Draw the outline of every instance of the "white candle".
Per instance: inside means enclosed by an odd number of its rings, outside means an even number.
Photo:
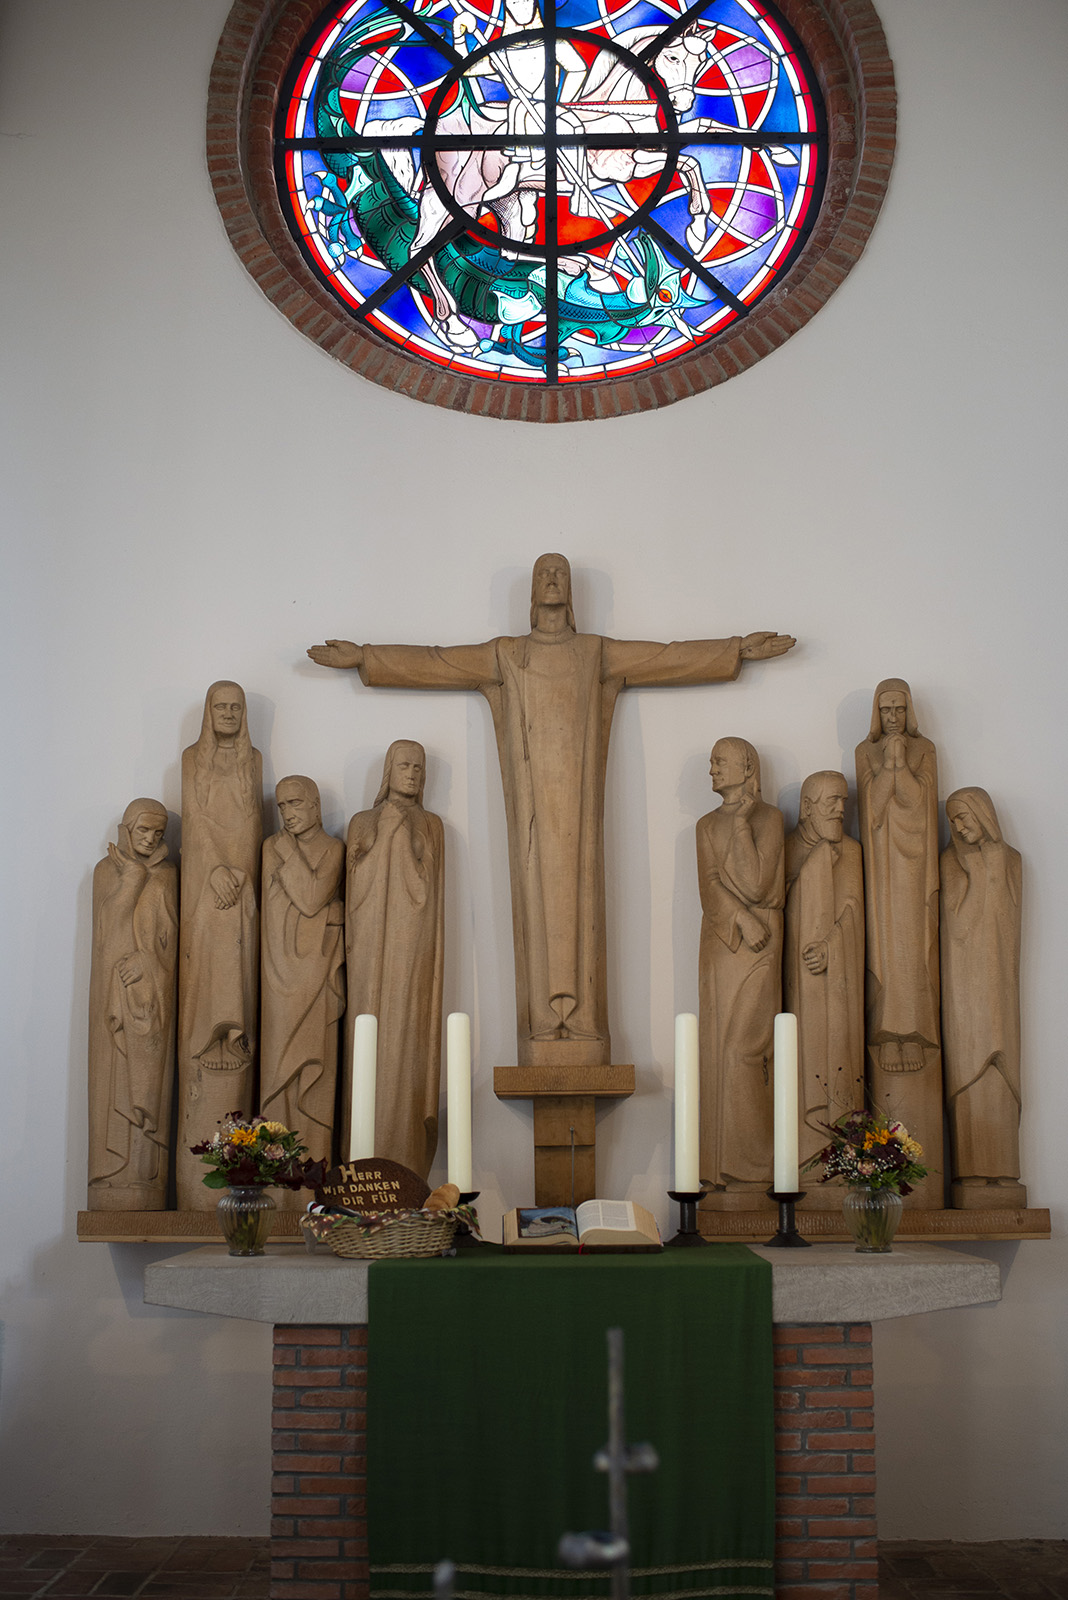
[[[349,1154],[349,1161],[372,1158],[374,1154],[378,1022],[374,1015],[360,1014],[355,1018],[353,1049]]]
[[[777,1194],[797,1193],[799,1189],[798,1120],[798,1036],[796,1016],[789,1013],[777,1014],[774,1023],[774,1168],[773,1188]]]
[[[699,1073],[698,1020],[695,1014],[677,1014],[675,1024],[675,1192],[693,1194],[699,1192]]]
[[[472,1175],[471,1078],[471,1032],[470,1017],[463,1013],[450,1013],[447,1019],[447,1098],[448,1128],[447,1181],[456,1185],[462,1194],[473,1192]]]

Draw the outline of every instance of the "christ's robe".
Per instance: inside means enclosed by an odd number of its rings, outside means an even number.
[[[697,684],[736,678],[741,665],[741,639],[671,643],[617,640],[566,630],[556,634],[536,629],[526,636],[498,638],[475,646],[363,646],[361,676],[367,686],[479,690],[490,703],[496,734],[508,825],[520,1064],[550,1063],[560,1042],[569,1041],[569,1060],[595,1065],[611,1062],[607,1006],[603,820],[605,773],[611,721],[618,692],[626,686]]]

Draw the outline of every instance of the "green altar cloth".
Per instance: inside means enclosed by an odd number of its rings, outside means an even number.
[[[369,1273],[368,1516],[372,1600],[411,1600],[431,1595],[433,1564],[447,1557],[457,1565],[456,1600],[565,1596],[572,1600],[609,1594],[609,1575],[561,1568],[555,1551],[561,1534],[608,1528],[608,1476],[593,1469],[592,1457],[607,1441],[607,1328],[622,1326],[625,1342],[626,1443],[653,1443],[661,1460],[657,1472],[627,1478],[633,1594],[646,1600],[699,1600],[702,1596],[772,1595],[774,1512],[771,1270],[742,1244],[648,1255],[518,1256],[487,1247],[447,1259],[375,1262]]]

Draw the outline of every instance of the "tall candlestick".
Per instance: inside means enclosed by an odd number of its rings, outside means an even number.
[[[355,1018],[354,1031],[351,1094],[349,1160],[370,1159],[374,1154],[378,1022],[374,1015],[360,1014]]]
[[[470,1017],[463,1013],[450,1013],[447,1019],[447,1101],[448,1125],[447,1179],[464,1194],[472,1192],[471,1061],[471,1034]]]
[[[798,1070],[798,1036],[796,1016],[789,1013],[777,1014],[774,1023],[774,1166],[773,1190],[780,1194],[797,1194],[799,1187]]]
[[[700,1190],[699,1167],[699,1071],[698,1020],[695,1014],[677,1014],[675,1021],[675,1192],[695,1194]]]

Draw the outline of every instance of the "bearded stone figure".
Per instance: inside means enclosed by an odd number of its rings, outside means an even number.
[[[721,806],[697,823],[697,860],[703,916],[700,949],[701,1175],[716,1186],[703,1202],[706,1209],[750,1209],[770,1205],[765,1193],[772,1180],[772,1047],[774,1016],[781,1008],[784,865],[783,815],[761,799],[759,758],[753,746],[741,738],[723,738],[711,750],[712,790],[722,798]]]
[[[784,1007],[798,1017],[799,1056],[800,1160],[804,1162],[827,1145],[827,1124],[864,1104],[864,915],[861,846],[844,832],[843,820],[848,789],[844,774],[825,770],[808,776],[801,787],[799,826],[785,839],[786,895],[784,958]],[[811,1184],[806,1205],[841,1206],[840,1186]]]
[[[107,858],[98,863],[93,877],[93,927],[89,1014],[89,1210],[162,1210],[166,1206],[169,1125],[174,1066],[175,972],[178,950],[178,878],[163,839],[168,813],[159,801],[143,798],[132,801],[122,816],[117,844],[109,844]]]
[[[952,1205],[964,1209],[1026,1207],[1026,1189],[1020,1181],[1019,1147],[1020,1092],[1020,1001],[1019,996],[1022,866],[1020,854],[1004,841],[993,803],[984,788],[968,787],[951,794],[945,804],[952,842],[940,857],[943,1051],[952,1158]]]
[[[346,926],[347,979],[349,999],[346,1026],[343,1156],[347,1156],[351,1091],[352,1034],[356,1015],[369,1013],[378,1019],[378,1043],[374,1154],[398,1162],[427,1179],[437,1146],[443,973],[444,833],[441,818],[422,809],[426,754],[419,743],[399,739],[388,748],[381,782],[373,807],[352,817],[347,836]]]
[[[178,1050],[179,1130],[176,1159],[178,1208],[213,1211],[217,1197],[203,1185],[204,1166],[188,1147],[211,1137],[228,1112],[251,1114],[257,1029],[259,958],[259,882],[262,833],[262,761],[249,738],[244,690],[224,679],[207,691],[200,737],[182,756],[182,824]]]
[[[866,939],[866,1030],[872,1100],[892,1118],[901,1121],[920,1144],[929,1174],[906,1199],[906,1206],[935,1210],[943,1205],[942,1080],[939,1019],[937,770],[934,744],[920,734],[908,683],[892,677],[876,686],[869,736],[856,748],[858,807],[865,879]]]
[[[290,776],[279,781],[275,791],[282,828],[263,845],[262,894],[260,1114],[299,1132],[311,1158],[332,1165],[338,1048],[338,1023],[344,1009],[344,845],[323,830],[318,786],[308,777]],[[278,1207],[303,1211],[308,1197],[303,1192],[281,1189],[275,1197]]]

